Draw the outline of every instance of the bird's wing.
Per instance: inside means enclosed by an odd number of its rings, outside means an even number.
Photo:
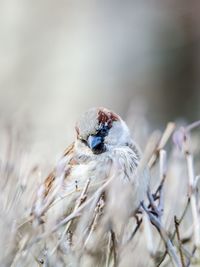
[[[61,160],[65,158],[67,159],[65,165],[66,165],[65,168],[66,172],[65,173],[65,177],[67,177],[69,175],[71,167],[74,165],[78,164],[77,163],[74,157],[75,154],[74,143],[73,143],[67,147],[64,152],[62,158],[61,156]],[[55,167],[54,169],[46,178],[44,182],[45,192],[44,194],[46,198],[47,194],[48,195],[51,189],[52,188],[57,175],[57,172]]]

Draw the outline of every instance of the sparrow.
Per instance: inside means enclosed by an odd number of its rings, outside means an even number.
[[[99,198],[98,206],[101,211],[101,225],[100,236],[104,235],[101,229],[111,229],[119,240],[125,224],[137,209],[144,198],[147,190],[149,178],[145,171],[138,176],[137,170],[141,157],[140,149],[131,136],[129,129],[124,120],[114,112],[102,107],[98,108],[91,108],[82,115],[76,124],[75,128],[76,136],[75,140],[64,152],[57,165],[45,180],[37,197],[41,201],[36,201],[32,212],[36,217],[41,218],[56,201],[62,203],[62,214],[63,218],[84,202],[85,200],[76,205],[87,183],[87,191],[84,195],[88,199],[100,188],[109,181],[110,181],[103,191]],[[89,213],[90,208],[85,209],[85,225],[87,225],[91,216]],[[72,229],[77,233],[83,231],[83,227],[76,226],[76,230]],[[94,250],[94,241],[90,244],[88,241],[88,249]],[[98,236],[97,234],[94,239]]]

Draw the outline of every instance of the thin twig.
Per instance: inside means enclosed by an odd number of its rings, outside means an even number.
[[[164,187],[163,187],[166,177],[167,168],[166,163],[166,151],[162,149],[161,149],[159,153],[160,172],[160,177],[161,185],[158,191],[159,191],[159,200],[158,209],[160,213],[160,217],[162,216],[164,209]]]
[[[86,183],[85,187],[84,187],[82,192],[73,211],[74,212],[84,203],[87,197],[87,195],[86,194],[91,180],[89,178]],[[61,242],[63,241],[64,237],[69,230],[70,227],[73,221],[73,219],[69,221],[66,226],[64,230],[60,239],[53,250],[52,249],[51,255],[54,254]],[[70,238],[72,238],[72,236],[70,233]]]
[[[155,256],[155,252],[153,242],[153,236],[150,222],[149,217],[145,211],[143,215],[144,227],[145,238],[146,237],[147,248],[151,257],[153,258]]]
[[[188,141],[189,136],[186,134],[185,133],[184,140],[184,153],[186,158],[188,171],[189,187],[189,193],[191,201],[190,200],[193,220],[194,239],[195,245],[196,247],[200,247],[200,218],[199,214],[198,209],[196,194],[195,179],[194,168],[193,157],[190,151],[189,146],[189,139]]]
[[[110,259],[111,259],[111,255],[112,241],[111,235],[112,235],[110,231],[109,233],[108,240],[107,249],[106,258],[106,262],[105,266],[108,267],[109,267]]]
[[[111,229],[111,237],[113,249],[113,260],[114,262],[113,267],[117,267],[117,259],[118,261],[117,256],[117,248],[116,250],[117,247],[115,234]]]
[[[200,126],[200,120],[196,121],[187,126],[186,129],[188,131],[190,131]]]
[[[102,194],[97,204],[94,217],[91,224],[89,228],[89,232],[87,237],[84,243],[84,246],[82,247],[86,247],[86,246],[90,239],[92,234],[96,228],[97,223],[100,216],[102,212],[102,210],[105,204],[104,201],[104,197]]]
[[[180,236],[179,226],[179,222],[176,216],[174,216],[175,229],[176,231],[178,243],[179,250],[181,263],[182,263],[182,267],[185,267],[185,263],[182,249],[182,244]]]
[[[153,167],[156,162],[157,159],[159,155],[159,151],[164,148],[164,147],[172,134],[174,132],[175,128],[175,123],[171,122],[169,123],[168,123],[164,132],[158,144],[156,149],[149,162],[148,165],[150,169]]]
[[[167,252],[169,255],[174,266],[179,267],[181,267],[181,263],[176,253],[176,251],[173,245],[171,240],[169,239],[168,235],[158,218],[154,215],[147,209],[143,203],[142,202],[142,206],[144,210],[148,215],[151,222],[156,228],[165,244]]]
[[[194,245],[192,252],[192,254],[187,263],[186,267],[189,267],[191,263],[191,259],[192,259],[197,249],[196,245],[195,247]]]
[[[180,225],[184,218],[186,214],[190,203],[190,199],[188,197],[186,204],[186,205],[181,216],[179,220],[179,225]],[[157,263],[157,267],[159,267],[165,259],[165,258],[167,254],[167,250],[165,250],[165,251],[162,258],[160,260],[158,264]],[[174,232],[173,232],[171,240],[173,241],[175,237],[176,233],[175,229]]]
[[[127,241],[128,244],[134,237],[139,229],[141,225],[143,220],[142,221],[142,217],[141,219],[137,220],[137,223],[131,235]]]

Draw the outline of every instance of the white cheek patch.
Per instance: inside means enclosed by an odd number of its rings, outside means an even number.
[[[108,145],[122,145],[127,143],[130,139],[130,135],[129,130],[127,126],[124,121],[119,121],[121,122],[113,122],[113,126],[112,127],[109,131],[109,133],[107,137],[105,137],[105,143]]]

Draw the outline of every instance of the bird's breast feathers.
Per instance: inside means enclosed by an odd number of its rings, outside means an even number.
[[[111,176],[115,179],[119,179],[123,184],[129,182],[134,185],[134,184],[138,184],[137,177],[134,175],[138,165],[139,161],[139,153],[136,147],[128,146],[124,146],[116,147],[110,150],[98,155],[93,154],[83,150],[77,149],[76,144],[72,144],[65,152],[61,160],[65,164],[64,171],[64,178],[62,184],[62,190],[59,190],[59,195],[65,195],[69,193],[77,191],[78,192],[82,191],[88,180],[90,180],[90,189],[94,191],[106,182]],[[45,183],[46,191],[46,195],[53,191],[57,180],[60,175],[56,169],[47,177]]]
[[[89,155],[81,153],[75,153],[74,157],[69,157],[69,166],[66,168],[70,168],[69,175],[66,176],[65,181],[65,187],[71,187],[82,188],[89,178],[93,187],[98,187],[102,184],[108,179],[112,176],[116,176],[116,180],[118,176],[119,176],[126,181],[133,181],[134,174],[138,164],[139,160],[137,155],[130,147],[126,146],[121,146],[123,147],[115,148],[111,151],[106,152],[99,155]]]

